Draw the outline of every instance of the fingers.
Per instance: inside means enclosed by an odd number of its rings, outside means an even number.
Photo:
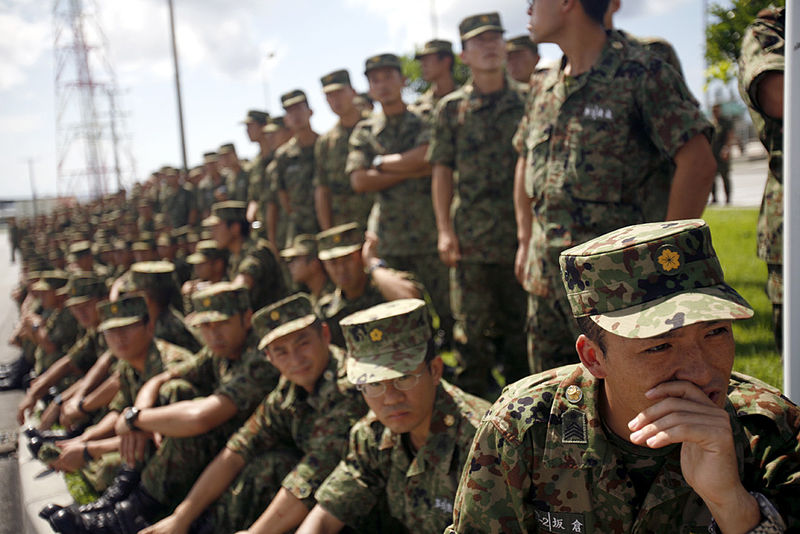
[[[652,448],[660,448],[671,444],[687,442],[701,444],[711,452],[722,452],[721,436],[731,436],[730,422],[726,412],[722,411],[722,414],[679,411],[675,411],[667,414],[633,432],[630,436],[631,441],[638,445],[645,445]]]

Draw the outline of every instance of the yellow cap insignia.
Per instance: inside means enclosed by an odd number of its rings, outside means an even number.
[[[334,243],[340,243],[342,239],[341,235],[337,235],[334,235],[332,239]]]
[[[657,261],[660,266],[662,271],[669,273],[669,272],[679,268],[681,265],[681,256],[679,251],[669,248],[663,248],[660,255],[658,256]]]
[[[116,315],[118,313],[119,309],[117,305],[112,305],[110,309],[111,313]]]
[[[382,340],[383,332],[379,329],[375,328],[369,333],[370,337],[373,342],[378,342]]]
[[[370,59],[371,62],[378,62],[380,60],[380,56],[375,56]]]
[[[449,414],[446,414],[444,418],[444,424],[448,427],[452,427],[455,423],[455,419],[453,415]]]
[[[489,21],[489,17],[485,15],[480,18],[481,22],[485,22],[484,23]]]
[[[211,305],[211,301],[210,298],[206,297],[202,302],[202,304],[204,307],[208,307]]]
[[[273,310],[270,314],[270,318],[273,320],[277,320],[280,318],[280,314],[277,310]]]
[[[566,390],[565,395],[570,403],[574,404],[579,403],[582,399],[583,395],[581,390],[578,386],[574,385],[570,385]]]

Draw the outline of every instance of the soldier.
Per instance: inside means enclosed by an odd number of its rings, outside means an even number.
[[[318,303],[323,319],[327,322],[331,332],[331,342],[335,345],[344,348],[345,342],[339,323],[342,318],[355,312],[386,301],[404,298],[422,298],[421,287],[410,274],[388,268],[384,261],[374,256],[374,244],[370,242],[365,243],[362,230],[356,222],[331,228],[317,235],[318,255],[336,288],[333,294],[321,299]]]
[[[317,233],[319,229],[314,211],[313,177],[314,173],[314,147],[319,135],[311,129],[310,120],[312,113],[303,90],[293,90],[281,96],[282,105],[285,111],[284,122],[292,133],[292,138],[278,148],[267,170],[272,193],[276,195],[281,207],[288,218],[287,234],[285,244],[288,246],[295,235],[305,233]],[[269,241],[276,243],[277,236],[277,205],[273,198],[267,205],[267,218]]]
[[[219,200],[216,195],[217,188],[223,187],[224,181],[219,172],[218,159],[218,154],[214,151],[210,151],[203,154],[203,160],[204,176],[198,185],[197,194],[198,195],[197,202],[198,213],[201,218],[209,217],[212,205]]]
[[[432,119],[433,112],[437,104],[442,98],[455,90],[456,86],[453,76],[453,72],[455,65],[455,59],[452,49],[452,42],[444,40],[433,40],[425,43],[423,49],[415,53],[415,59],[420,63],[422,79],[430,84],[429,89],[418,98],[408,109],[428,120]]]
[[[149,534],[185,532],[196,518],[211,505],[210,521],[200,521],[215,532],[230,532],[249,527],[249,532],[288,532],[297,526],[314,505],[314,491],[344,455],[350,426],[367,411],[357,389],[346,380],[345,355],[340,348],[329,345],[330,332],[314,313],[309,299],[304,294],[297,294],[263,309],[254,318],[255,328],[263,335],[259,346],[265,349],[269,360],[282,375],[281,383],[262,403],[242,427],[230,437],[225,447],[198,479],[188,496],[169,517],[142,533]]]
[[[193,226],[197,219],[197,213],[194,194],[181,183],[179,170],[173,168],[169,168],[164,172],[165,180],[165,188],[163,191],[161,213],[165,214],[171,228],[177,228],[188,224]]]
[[[269,175],[265,168],[265,179],[251,194],[251,198],[257,202],[256,215],[262,222],[264,232],[269,240],[277,246],[286,242],[286,236],[287,216],[282,210],[276,191],[272,191]],[[269,162],[267,168],[274,158],[276,149],[292,138],[292,132],[285,125],[283,117],[271,117],[262,130],[266,137],[270,148]],[[269,213],[267,207],[273,203],[276,209],[270,215],[275,218],[273,222],[276,232],[274,239],[270,237],[268,231],[269,226],[268,217]]]
[[[258,144],[259,152],[250,164],[249,173],[247,220],[252,223],[258,221],[260,226],[266,222],[262,213],[258,213],[258,199],[260,195],[260,190],[267,185],[266,168],[272,158],[274,148],[269,141],[269,137],[263,130],[269,119],[269,114],[265,112],[256,110],[249,110],[244,121],[250,141]]]
[[[515,80],[524,84],[529,84],[531,75],[536,71],[536,66],[540,58],[537,45],[531,41],[529,35],[524,35],[506,40],[507,64],[506,64],[509,75]]]
[[[20,246],[21,242],[20,230],[15,216],[8,217],[8,230],[9,242],[11,250],[11,264],[15,263],[17,250],[21,250]]]
[[[528,352],[530,369],[535,372],[576,361],[571,347],[578,328],[570,314],[557,267],[559,251],[615,228],[640,222],[698,217],[704,209],[716,169],[709,143],[711,128],[679,74],[656,56],[604,29],[602,24],[609,0],[568,0],[556,7],[551,1],[532,3],[528,10],[533,42],[555,42],[565,52],[559,67],[550,69],[546,75],[535,76],[524,118],[513,141],[520,155],[516,166],[514,195],[518,243],[515,265],[516,276],[529,293],[528,326]]]
[[[428,290],[446,344],[450,343],[453,321],[450,305],[447,267],[439,261],[436,252],[436,228],[430,193],[430,167],[425,160],[430,133],[427,122],[407,109],[402,99],[402,91],[405,83],[399,58],[393,54],[381,54],[366,59],[365,72],[368,79],[371,93],[381,105],[382,111],[359,123],[351,136],[347,167],[353,189],[358,192],[375,192],[374,223],[370,222],[367,228],[376,234],[380,248],[380,254],[389,267],[413,273]]]
[[[766,289],[767,295],[773,306],[773,325],[777,349],[782,353],[783,297],[783,119],[784,96],[783,92],[785,37],[785,9],[764,9],[747,31],[743,40],[739,63],[739,89],[743,99],[748,106],[753,123],[768,154],[768,173],[757,228],[758,256],[767,263],[768,277]]]
[[[249,176],[248,172],[243,168],[237,154],[233,143],[226,143],[219,148],[218,152],[222,169],[221,174],[224,180],[225,192],[224,196],[226,200],[232,200],[246,202],[248,198]]]
[[[296,235],[292,246],[281,251],[280,255],[286,262],[293,282],[300,285],[309,291],[309,298],[316,312],[320,299],[333,294],[336,288],[335,284],[331,281],[318,257],[317,241],[315,236],[307,234]]]
[[[322,230],[350,222],[357,222],[365,227],[373,201],[372,195],[354,192],[351,186],[349,176],[345,171],[349,147],[349,139],[356,124],[363,118],[353,102],[356,94],[351,85],[349,74],[346,70],[338,70],[320,78],[330,109],[340,118],[335,126],[317,139],[314,152],[315,169],[314,176],[314,197],[317,220]]]
[[[45,271],[37,282],[31,286],[31,291],[37,294],[41,301],[43,309],[42,314],[32,320],[32,338],[36,346],[34,357],[34,371],[37,376],[42,375],[52,365],[65,354],[78,338],[79,326],[75,317],[64,307],[68,277],[65,271]]]
[[[455,383],[471,393],[488,398],[496,396],[499,391],[490,371],[497,364],[503,365],[508,384],[528,375],[524,333],[525,293],[521,287],[507,283],[514,273],[513,256],[516,246],[516,233],[513,210],[513,178],[516,159],[511,140],[524,111],[524,96],[520,84],[506,78],[504,69],[505,47],[501,22],[497,12],[466,17],[459,26],[463,49],[461,58],[471,71],[471,81],[441,100],[435,114],[428,159],[433,166],[432,193],[438,231],[439,257],[451,270],[451,304],[456,322],[453,339],[459,367]]]
[[[574,345],[582,364],[568,366],[527,378],[507,388],[480,424],[460,484],[450,533],[583,532],[793,532],[800,528],[800,464],[796,452],[800,410],[771,386],[732,371],[735,349],[731,321],[751,317],[753,312],[743,298],[726,283],[705,222],[699,219],[628,226],[562,252],[560,263],[571,309],[582,331]]]
[[[726,198],[726,205],[730,205],[732,191],[729,177],[730,165],[730,147],[733,143],[734,137],[733,126],[733,122],[722,114],[721,105],[717,103],[712,106],[712,124],[714,127],[714,134],[712,140],[711,147],[717,166],[717,173],[722,180]],[[712,204],[717,204],[717,183],[716,175],[711,189],[712,200]]]
[[[184,309],[187,314],[191,311],[191,296],[197,291],[205,288],[212,284],[227,280],[227,266],[229,254],[228,250],[218,246],[217,242],[212,240],[202,240],[197,245],[196,252],[186,258],[187,263],[193,267],[193,278],[185,282],[181,288],[181,293],[183,297]]]
[[[443,362],[436,352],[425,302],[417,299],[405,299],[382,304],[356,313],[342,320],[350,360],[346,376],[361,392],[371,411],[353,427],[346,456],[320,487],[315,495],[317,503],[297,533],[336,533],[346,525],[358,527],[360,519],[385,500],[392,518],[402,524],[410,532],[441,532],[452,520],[453,500],[465,459],[480,419],[490,406],[488,402],[468,394],[442,380]]]

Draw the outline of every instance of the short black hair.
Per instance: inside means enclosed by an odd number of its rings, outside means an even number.
[[[247,220],[228,220],[224,221],[229,229],[233,224],[239,224],[240,228],[240,235],[243,240],[247,240],[250,235],[251,227]]]
[[[576,318],[576,319],[580,332],[596,344],[597,344],[604,354],[606,354],[605,337],[605,331],[600,326],[587,316],[586,316]]]
[[[603,25],[605,14],[607,11],[611,0],[579,0],[585,13],[594,21],[602,25]]]
[[[450,67],[449,67],[451,75],[455,74],[454,73],[456,63],[454,54],[452,52],[441,51],[437,52],[436,51],[437,57],[441,60],[446,58],[450,58]]]

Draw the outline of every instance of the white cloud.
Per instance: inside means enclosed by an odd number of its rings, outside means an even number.
[[[48,23],[38,22],[30,22],[16,14],[0,14],[0,55],[3,59],[0,63],[0,90],[7,90],[24,83],[27,78],[27,71],[51,45],[50,30]]]
[[[34,132],[42,126],[42,122],[43,116],[39,113],[27,113],[23,114],[10,114],[0,115],[0,130],[5,135],[11,135],[28,134]]]
[[[675,9],[681,4],[687,3],[690,0],[622,0],[621,10],[616,15],[621,19],[655,15],[662,14]]]

